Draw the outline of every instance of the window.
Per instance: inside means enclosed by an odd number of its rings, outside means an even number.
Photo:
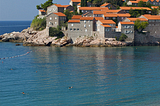
[[[54,23],[57,24],[57,22]]]
[[[52,20],[52,17],[50,17],[50,20]]]
[[[57,19],[57,17],[54,18]]]
[[[83,26],[86,28],[86,25]]]
[[[86,20],[84,20],[84,23],[86,23]]]
[[[49,25],[53,25],[52,22],[49,22]]]
[[[87,29],[85,29],[85,32],[87,32]]]
[[[79,28],[77,28],[77,31],[79,31]]]
[[[70,25],[73,26],[73,24]]]
[[[74,28],[74,32],[76,29],[77,28]]]
[[[72,31],[72,28],[70,28],[70,31]]]
[[[89,26],[90,28],[90,25]]]

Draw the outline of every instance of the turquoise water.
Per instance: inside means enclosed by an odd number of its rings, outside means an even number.
[[[64,47],[61,48],[57,47],[29,47],[17,46],[13,43],[0,43],[0,57],[9,57],[24,54],[29,51],[33,51],[26,55],[19,57],[8,59],[0,60],[0,102],[1,106],[15,106],[19,105],[24,106],[44,106],[48,105],[61,106],[68,105],[66,106],[75,105],[90,105],[94,106],[98,105],[121,106],[158,106],[160,103],[160,76],[160,47],[134,47],[104,48],[106,47],[99,48]],[[67,88],[73,86],[72,90]],[[26,94],[22,94],[23,91]]]
[[[92,48],[70,47],[31,47],[15,46],[15,43],[0,43],[0,106],[49,106],[47,105],[56,106],[71,106],[80,105],[103,106],[159,106],[160,104],[160,59],[160,47],[157,46],[153,47],[118,47],[108,48],[102,47]],[[20,31],[29,26],[31,22],[27,21],[9,21],[4,22],[0,21],[0,35],[5,33],[9,33],[13,31]],[[74,87],[71,89],[67,89],[72,86]],[[22,94],[23,91],[26,94]]]

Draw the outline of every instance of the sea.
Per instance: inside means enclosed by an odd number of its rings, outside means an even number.
[[[16,43],[0,42],[0,106],[160,106],[160,46],[146,46],[124,47],[33,47],[15,46]],[[26,28],[30,26],[31,21],[0,21],[0,35],[14,31],[21,31]]]

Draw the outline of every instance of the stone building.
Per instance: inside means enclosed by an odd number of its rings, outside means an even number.
[[[93,11],[103,11],[101,10],[105,11],[103,10],[108,10],[108,7],[79,7],[77,10],[78,13],[80,13],[80,11],[84,14],[88,12],[91,13],[93,13]]]
[[[69,20],[68,23],[68,32],[67,30],[68,36],[72,38],[73,42],[75,41],[77,37],[86,36],[92,36],[94,31],[95,31],[95,18],[93,17],[81,17],[80,20]]]
[[[149,32],[151,36],[157,37],[160,38],[160,15],[142,15],[138,18],[144,18],[148,21],[149,25],[145,28],[145,31]]]
[[[66,21],[66,15],[60,12],[56,13],[51,13],[46,16],[46,27],[57,27],[59,24],[59,26]]]
[[[64,7],[60,4],[54,4],[48,7],[47,8],[47,15],[51,13],[55,13],[59,12],[63,13],[64,11]]]
[[[134,23],[132,22],[119,22],[118,27],[121,31],[121,33],[125,34],[128,38],[124,41],[128,42],[132,42],[130,43],[134,42]]]
[[[46,15],[46,10],[39,9],[39,16],[36,18],[40,19],[43,19]]]

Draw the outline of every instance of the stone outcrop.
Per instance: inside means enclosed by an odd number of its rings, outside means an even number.
[[[114,46],[112,47],[117,46],[127,46],[128,44],[129,43],[117,41],[115,38],[104,38],[106,39],[102,38],[95,38],[91,36],[91,37],[82,36],[82,37],[77,38],[75,42],[74,43],[75,46],[79,46],[90,47],[104,47],[102,46],[107,47],[111,47]]]
[[[35,31],[31,28],[27,28],[20,32],[14,32],[6,34],[0,36],[0,41],[7,42],[23,42],[23,46],[56,46],[60,47],[65,46],[73,46],[90,47],[106,47],[121,46],[125,46],[129,45],[125,42],[116,41],[116,39],[114,38],[101,38],[90,36],[83,36],[79,37],[74,41],[76,42],[72,42],[72,39],[67,36],[61,37],[63,38],[51,37],[49,35],[49,29],[47,28],[41,31]]]

